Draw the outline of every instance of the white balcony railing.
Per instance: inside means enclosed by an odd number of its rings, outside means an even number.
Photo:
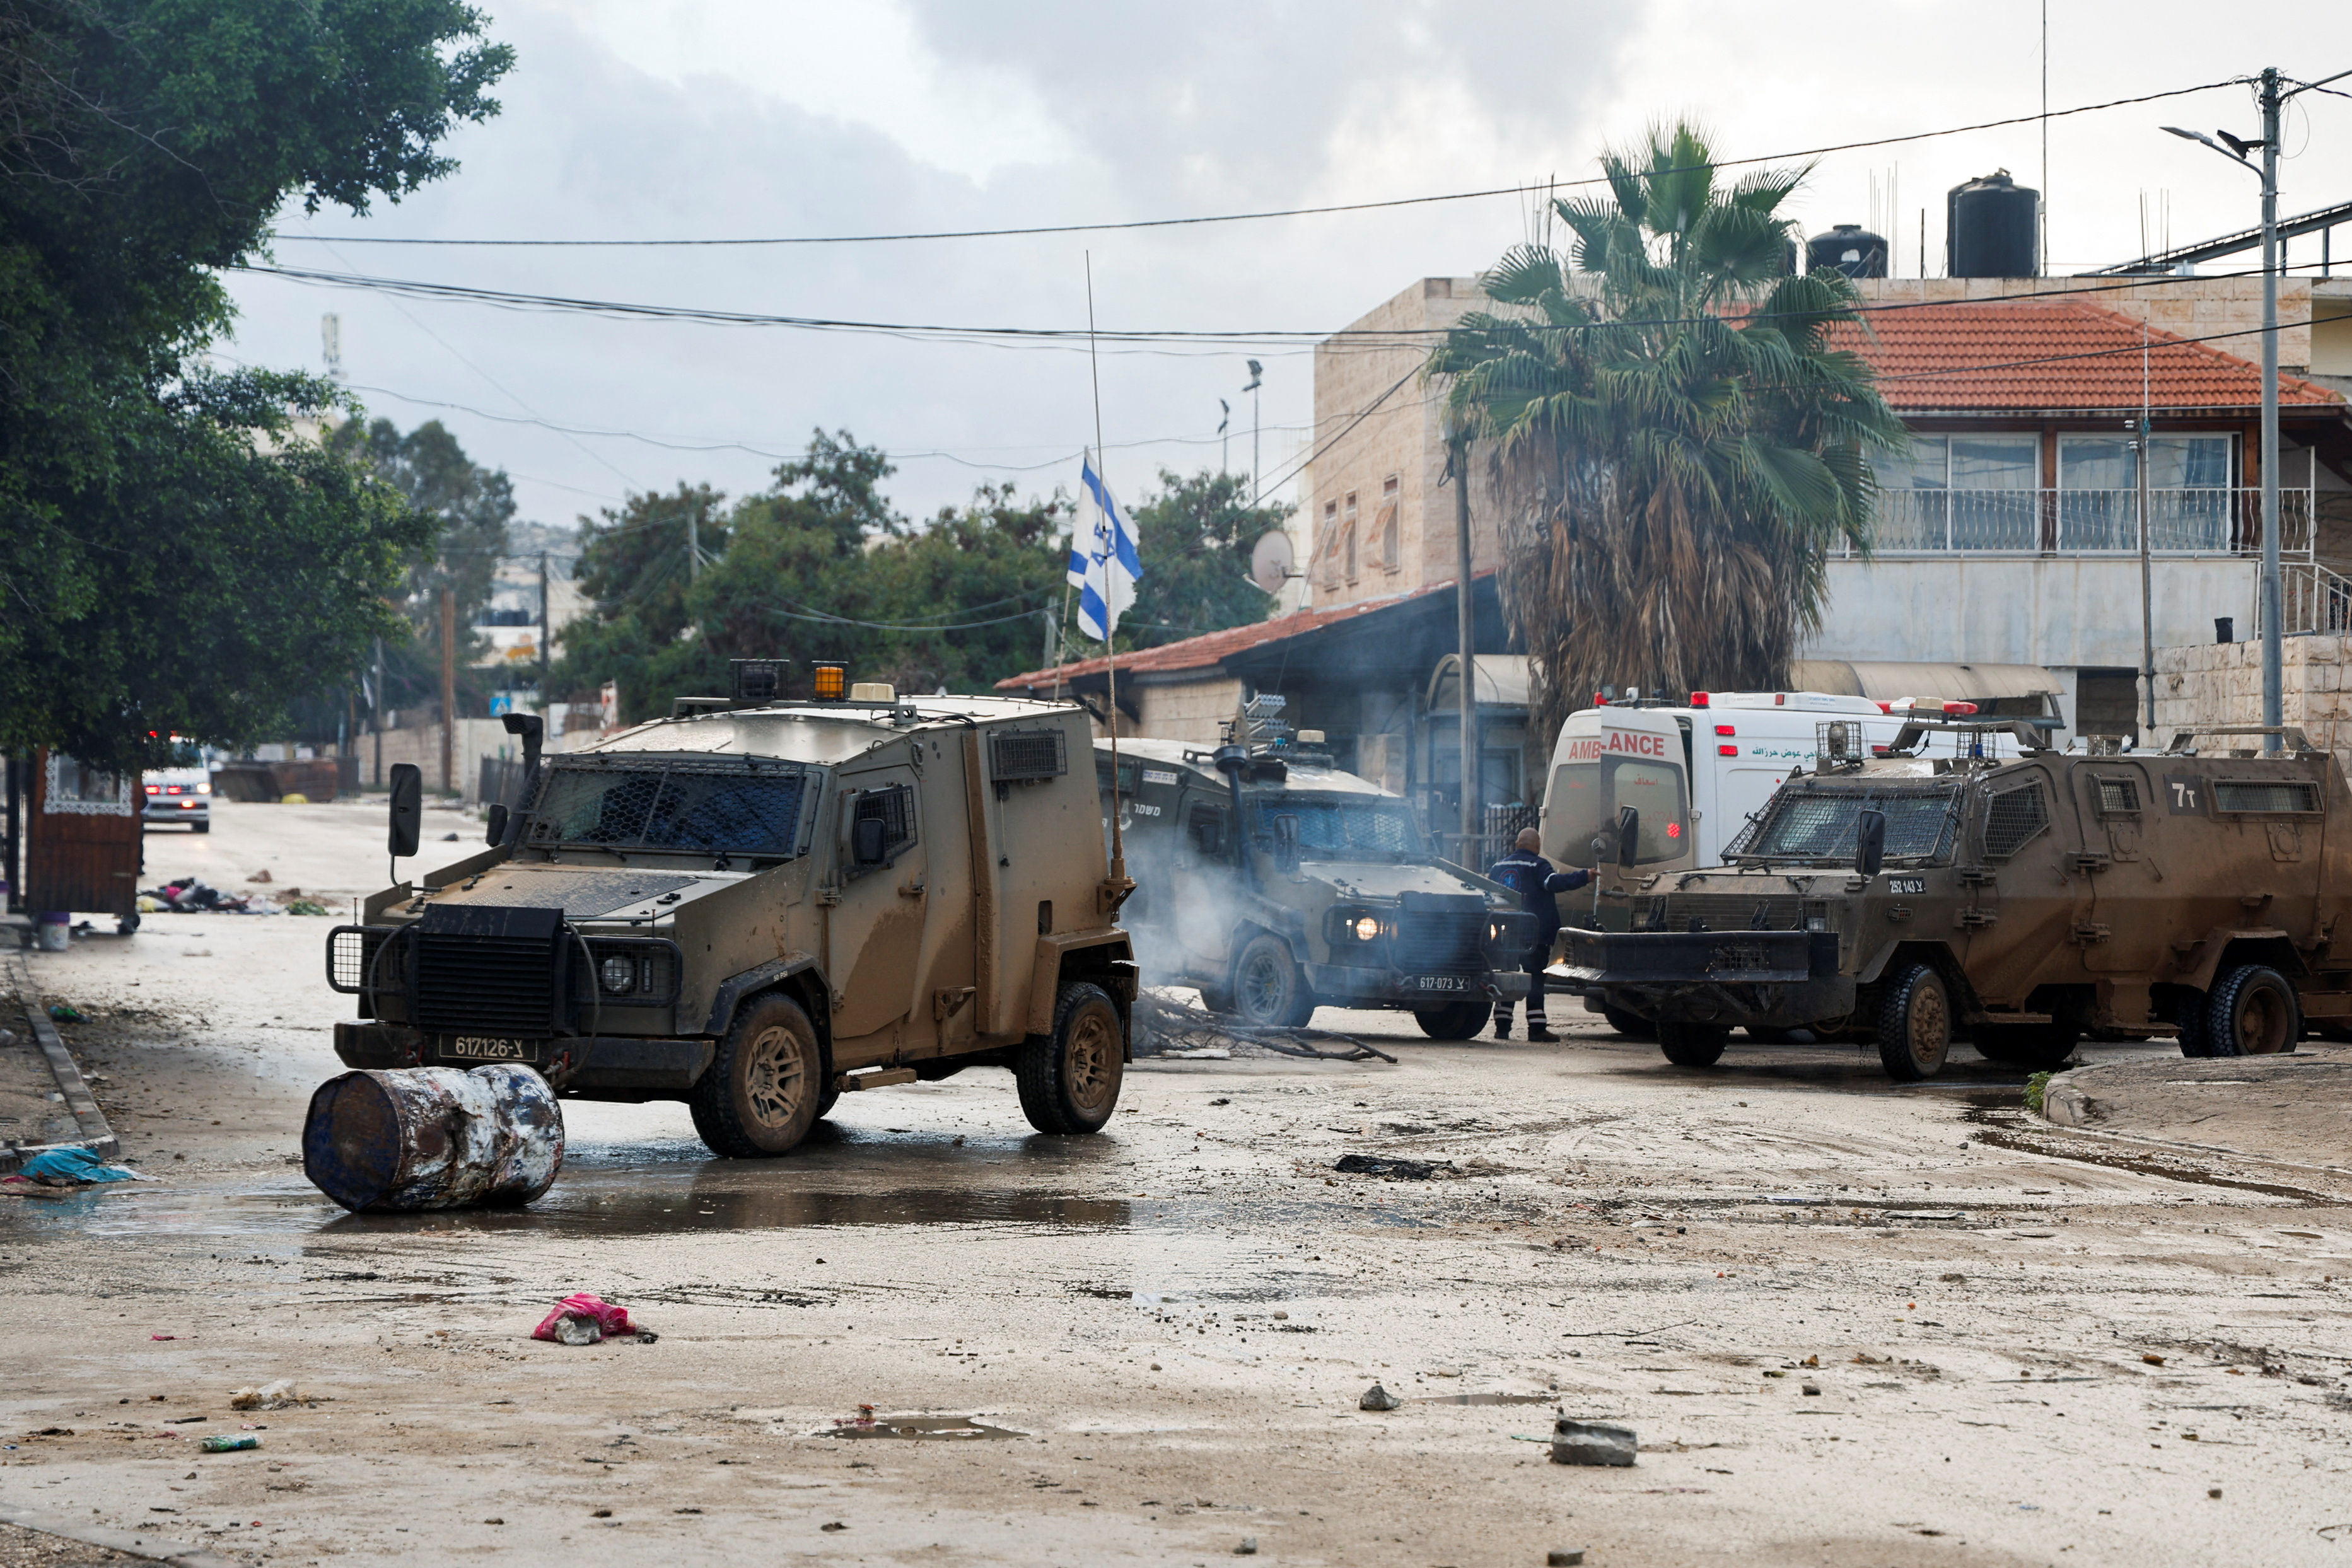
[[[2139,497],[2137,489],[1891,489],[1880,495],[1873,548],[1881,554],[1939,551],[2113,555],[2137,552],[2139,548]],[[2151,552],[2170,555],[2238,555],[2258,552],[2261,546],[2261,492],[2257,487],[2152,489],[2148,497],[2148,543]],[[2281,547],[2285,555],[2308,559],[2313,552],[2314,493],[2308,488],[2281,490]]]

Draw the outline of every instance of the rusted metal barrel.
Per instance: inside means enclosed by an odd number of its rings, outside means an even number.
[[[330,1080],[314,1092],[303,1138],[305,1175],[331,1198],[351,1210],[395,1211],[526,1205],[548,1190],[561,1167],[565,1139],[560,1105],[545,1080],[529,1068],[500,1062],[466,1071],[452,1068],[353,1071]]]

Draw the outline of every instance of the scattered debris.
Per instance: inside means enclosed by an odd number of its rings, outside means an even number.
[[[31,1181],[47,1186],[85,1186],[93,1184],[152,1179],[128,1167],[110,1165],[87,1147],[67,1146],[49,1149],[25,1160],[18,1174]]]
[[[1428,1180],[1443,1173],[1453,1174],[1455,1169],[1452,1162],[1429,1162],[1401,1158],[1349,1154],[1334,1163],[1333,1169],[1343,1174],[1361,1174],[1398,1179]]]
[[[2145,1363],[2151,1365],[2159,1366],[2166,1364],[2167,1357],[2163,1355],[2153,1354],[2143,1354],[2141,1360]]]
[[[607,1337],[646,1336],[631,1322],[626,1308],[606,1302],[592,1292],[579,1292],[562,1299],[532,1332],[530,1338],[575,1345],[596,1343]]]
[[[1398,1060],[1352,1036],[1305,1027],[1290,1028],[1249,1025],[1179,1001],[1162,988],[1146,988],[1139,991],[1132,1011],[1135,1055],[1186,1060],[1228,1060],[1237,1052],[1245,1055],[1270,1053],[1340,1061],[1382,1061],[1393,1065]],[[1339,1046],[1339,1050],[1318,1049],[1327,1045]]]
[[[1613,1425],[1579,1421],[1564,1416],[1556,1420],[1551,1446],[1552,1462],[1567,1465],[1628,1467],[1635,1465],[1638,1445],[1633,1429]]]
[[[234,1410],[272,1410],[311,1406],[323,1401],[321,1396],[315,1396],[289,1379],[278,1379],[258,1386],[250,1386],[237,1389],[231,1395],[230,1405]]]
[[[200,1444],[201,1451],[215,1453],[252,1450],[260,1448],[260,1439],[249,1433],[234,1437],[225,1436],[205,1437]]]
[[[274,882],[274,877],[268,869],[265,868],[245,879],[249,883],[268,884]]]
[[[85,1015],[68,1003],[50,1003],[47,1009],[47,1016],[53,1020],[63,1022],[81,1022],[88,1021]]]
[[[1810,1381],[1801,1385],[1801,1395],[1808,1396],[1820,1396],[1822,1391],[1820,1385]]]
[[[1546,1559],[1547,1568],[1575,1568],[1585,1562],[1586,1548],[1555,1549],[1548,1552]]]
[[[1017,1437],[1023,1434],[970,1418],[918,1416],[875,1417],[872,1406],[860,1406],[857,1419],[834,1427],[820,1435],[849,1438],[899,1438],[914,1440],[966,1440]]]
[[[839,1521],[829,1521],[820,1527],[821,1531],[826,1532],[837,1532],[845,1531],[849,1528],[845,1523]]]
[[[1234,1549],[1234,1555],[1256,1555],[1259,1550],[1256,1537],[1244,1537]]]
[[[1387,1391],[1381,1384],[1375,1382],[1360,1398],[1360,1408],[1369,1411],[1384,1412],[1392,1411],[1400,1407],[1402,1402],[1395,1396]]]

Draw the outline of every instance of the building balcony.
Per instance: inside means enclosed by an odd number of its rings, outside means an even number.
[[[1879,556],[1952,552],[2098,556],[2137,553],[2140,548],[2139,494],[2135,488],[1985,489],[1909,488],[1884,491],[1879,497],[1873,551]],[[2168,556],[2235,556],[2259,553],[2262,535],[2261,490],[2252,487],[2151,488],[2147,502],[2149,552]],[[2281,551],[2289,558],[2310,559],[2314,549],[2315,492],[2308,488],[2281,489]]]

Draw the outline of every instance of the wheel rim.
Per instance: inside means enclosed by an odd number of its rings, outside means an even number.
[[[1931,1071],[1940,1065],[1948,1044],[1948,1009],[1940,987],[1931,982],[1923,982],[1914,991],[1906,1022],[1907,1046],[1914,1063],[1923,1071]]]
[[[1270,953],[1261,951],[1248,956],[1244,961],[1239,985],[1240,998],[1245,1010],[1254,1018],[1261,1020],[1273,1018],[1279,1012],[1286,998],[1287,986],[1281,961]]]
[[[1088,1113],[1100,1107],[1116,1090],[1119,1051],[1115,1022],[1098,1008],[1090,1008],[1070,1021],[1063,1061],[1066,1091],[1073,1104]]]
[[[2287,1049],[2288,1019],[2284,999],[2274,988],[2267,985],[2249,986],[2239,1005],[2235,1034],[2241,1055],[2274,1054]]]
[[[751,1119],[766,1130],[780,1130],[789,1125],[802,1103],[806,1076],[799,1041],[790,1030],[779,1024],[764,1030],[751,1041],[745,1053],[745,1102]]]

